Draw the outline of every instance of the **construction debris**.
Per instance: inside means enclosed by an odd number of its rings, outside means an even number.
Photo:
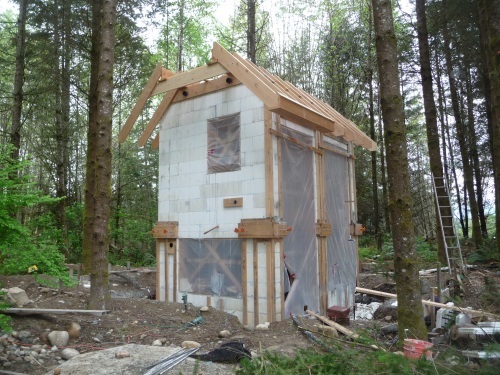
[[[338,331],[351,338],[355,339],[359,338],[359,335],[353,332],[347,328],[333,321],[326,317],[322,316],[319,315],[309,310],[306,310],[306,313],[316,318],[326,324],[330,326],[335,328]]]

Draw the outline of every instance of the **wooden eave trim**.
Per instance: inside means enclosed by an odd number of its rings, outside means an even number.
[[[210,78],[228,73],[228,70],[218,63],[213,63],[215,64],[206,65],[181,73],[175,75],[165,80],[158,83],[151,94],[152,95],[160,94],[175,89],[186,87],[187,85],[206,80]]]
[[[162,75],[162,67],[161,62],[159,62],[147,82],[131,112],[118,136],[119,143],[124,143],[137,119],[144,108],[148,98],[152,95],[152,93],[156,86],[158,81]]]
[[[214,42],[212,52],[213,59],[223,66],[238,79],[263,102],[271,107],[276,107],[278,100],[276,92],[271,87],[252,71],[251,67],[246,62],[240,61],[221,46],[218,43]]]
[[[147,141],[153,132],[157,124],[158,124],[166,110],[167,110],[176,94],[177,90],[171,90],[165,94],[160,104],[153,115],[137,142],[139,147],[144,147]]]
[[[286,118],[298,124],[302,124],[319,131],[323,133],[328,133],[335,132],[337,124],[335,122],[319,113],[308,108],[287,97],[279,95],[278,105],[274,108],[270,108],[271,111],[277,113],[284,118]]]

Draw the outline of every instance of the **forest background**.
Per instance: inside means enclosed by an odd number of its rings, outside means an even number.
[[[112,176],[111,239],[108,256],[111,263],[147,266],[155,264],[155,245],[151,230],[157,220],[157,184],[158,154],[148,146],[140,148],[132,141],[138,138],[158,104],[155,100],[150,101],[127,141],[120,145],[116,138],[144,84],[158,62],[172,71],[185,71],[208,62],[213,41],[217,41],[227,49],[249,57],[248,3],[255,3],[255,59],[257,63],[329,104],[379,143],[378,153],[355,149],[359,221],[367,226],[365,236],[360,239],[361,250],[371,254],[391,254],[392,249],[386,159],[375,48],[371,2],[366,0],[280,0],[228,2],[236,6],[221,6],[217,1],[201,0],[118,0],[114,67]],[[19,39],[18,3],[13,3],[13,10],[0,10],[0,150],[1,158],[0,187],[10,194],[0,197],[1,273],[26,273],[34,263],[42,271],[65,272],[60,263],[81,263],[82,254],[91,53],[91,19],[88,1],[80,0],[22,0],[26,5],[25,47],[22,84],[22,111],[17,129],[13,125],[16,77],[16,45]],[[481,46],[477,3],[470,0],[428,0],[427,21],[440,153],[450,186],[461,237],[472,237],[472,223],[477,222],[481,229],[470,243],[472,260],[486,260],[498,257],[495,247],[495,211],[492,157],[493,140],[488,107],[488,76]],[[415,3],[394,1],[394,21],[398,44],[398,63],[404,108],[413,219],[418,248],[426,249],[423,254],[431,262],[437,262],[436,222],[422,94]],[[19,143],[17,164],[6,161],[13,153],[8,146],[17,136]],[[11,263],[6,254],[19,254]]]

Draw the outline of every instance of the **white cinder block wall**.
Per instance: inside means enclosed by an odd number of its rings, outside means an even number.
[[[179,221],[178,238],[198,238],[202,239],[217,238],[238,238],[234,231],[241,219],[266,218],[265,199],[264,104],[243,85],[238,85],[227,89],[196,98],[172,104],[160,122],[159,198],[159,221]],[[207,119],[233,114],[240,112],[241,138],[241,170],[237,171],[213,174],[207,174]],[[259,307],[258,322],[254,318],[253,241],[247,240],[247,308],[248,325],[253,325],[274,319],[267,316],[266,250],[264,243],[259,243],[258,248],[259,266],[258,271]],[[235,298],[210,296],[212,306],[236,315],[238,319],[243,320],[243,300]],[[275,249],[277,303],[275,320],[281,319],[281,299],[279,295],[281,288],[279,245]],[[223,208],[223,200],[231,197],[243,197],[243,207]],[[187,300],[195,305],[200,306],[207,304],[207,296],[190,293]],[[173,290],[173,257],[168,257],[169,275],[169,298],[172,302]],[[277,186],[277,153],[276,140],[273,140],[275,183],[275,198],[279,196]],[[165,300],[164,271],[160,271],[160,299]],[[164,248],[162,246],[160,256],[161,268],[165,263]],[[177,302],[182,302],[182,293],[177,293]],[[203,234],[216,226],[220,226],[206,234]]]
[[[265,218],[264,118],[264,105],[245,85],[238,85],[227,89],[171,105],[161,121],[160,131],[159,188],[159,221],[179,221],[179,238],[238,238],[234,230],[241,218]],[[207,119],[236,113],[241,112],[241,171],[212,174],[207,174]],[[243,197],[243,207],[223,209],[223,198]],[[206,231],[218,225],[220,227],[204,235]]]

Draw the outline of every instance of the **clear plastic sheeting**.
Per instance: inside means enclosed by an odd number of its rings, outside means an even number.
[[[214,295],[224,297],[242,298],[241,275],[241,240],[231,239],[181,239],[179,242],[179,288],[180,292],[185,292],[206,295]]]
[[[354,302],[353,300],[356,284],[356,244],[354,239],[350,235],[350,220],[349,213],[350,201],[353,199],[349,196],[348,163],[348,157],[331,152],[325,151],[324,155],[326,198],[327,221],[332,225],[333,235],[327,237],[328,285],[328,289],[333,295],[335,300],[333,304],[348,307],[352,306]]]
[[[240,113],[215,118],[207,120],[207,157],[208,173],[215,173],[236,171],[241,169],[240,143]]]
[[[284,238],[284,259],[286,271],[284,276],[286,285],[288,276],[291,284],[285,303],[285,317],[291,314],[302,315],[305,307],[315,311],[319,311],[318,264],[316,246],[314,192],[314,161],[313,152],[287,140],[281,139],[282,151],[282,184],[283,220],[294,229]],[[312,138],[296,131],[283,127],[281,132],[312,146]]]

